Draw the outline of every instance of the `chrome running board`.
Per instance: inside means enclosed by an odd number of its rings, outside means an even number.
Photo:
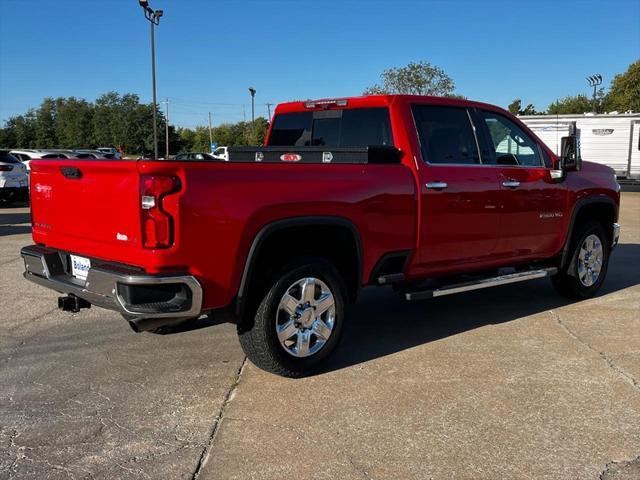
[[[519,272],[481,279],[476,281],[448,285],[435,289],[425,290],[405,293],[405,299],[408,301],[419,300],[448,295],[463,292],[487,288],[502,285],[531,280],[551,276],[557,273],[558,268],[552,267],[541,269]]]

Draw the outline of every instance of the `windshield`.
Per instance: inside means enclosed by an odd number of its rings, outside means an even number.
[[[317,146],[340,147],[364,147],[372,145],[393,145],[388,108],[362,108],[361,109],[329,110],[287,113],[276,115],[269,139],[269,146]]]

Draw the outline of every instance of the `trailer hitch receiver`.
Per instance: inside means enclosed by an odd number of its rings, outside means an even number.
[[[91,303],[85,300],[74,295],[69,295],[62,297],[58,297],[58,308],[64,311],[72,312],[77,314],[82,308],[91,308]]]

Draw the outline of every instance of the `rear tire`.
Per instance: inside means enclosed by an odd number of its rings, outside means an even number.
[[[345,312],[346,290],[344,282],[335,267],[328,262],[313,260],[311,263],[300,261],[293,264],[276,275],[270,283],[267,291],[257,308],[252,323],[238,325],[239,342],[250,361],[263,370],[286,377],[301,377],[312,373],[324,359],[330,355],[338,344],[342,331]]]
[[[610,242],[601,223],[593,221],[582,226],[572,240],[569,261],[552,279],[552,283],[558,292],[567,298],[581,300],[593,297],[602,285],[607,273],[610,250]]]

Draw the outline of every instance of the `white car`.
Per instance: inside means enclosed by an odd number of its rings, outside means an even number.
[[[34,159],[66,159],[93,158],[91,157],[81,156],[70,150],[11,150],[11,154],[19,159],[24,165],[26,167],[27,173],[30,173],[30,161]]]
[[[28,173],[30,172],[29,161],[34,158],[38,158],[41,154],[40,150],[32,149],[22,149],[20,150],[11,150],[10,153],[24,164]]]
[[[20,161],[7,150],[0,150],[0,202],[7,203],[17,200],[26,200],[28,197],[28,178],[26,168]]]
[[[228,147],[224,146],[220,146],[222,147],[217,147],[212,154],[217,159],[225,161],[229,161],[229,158]]]

